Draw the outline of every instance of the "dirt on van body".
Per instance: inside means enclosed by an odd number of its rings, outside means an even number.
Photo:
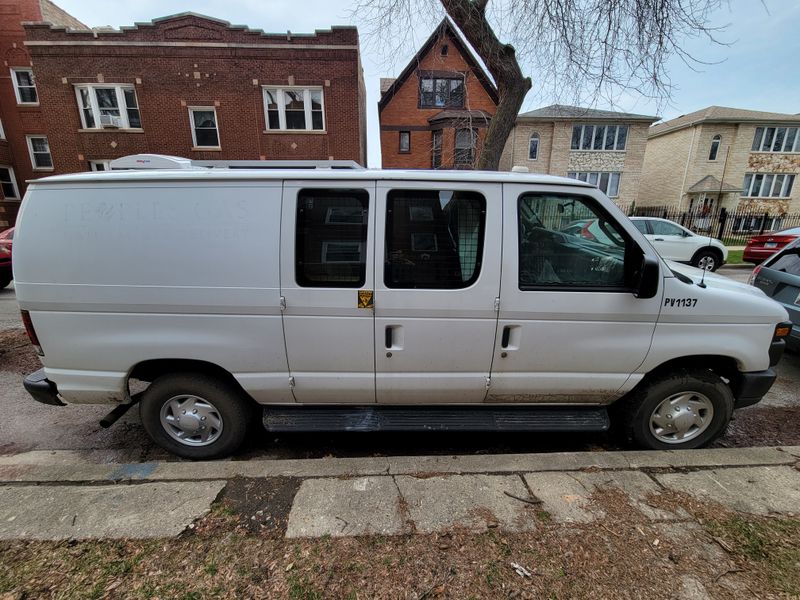
[[[423,600],[432,598],[609,599],[713,598],[723,600],[746,598],[791,598],[800,593],[800,549],[795,541],[800,537],[800,520],[745,517],[686,497],[661,495],[659,506],[680,505],[693,516],[681,522],[648,522],[618,489],[597,491],[593,499],[606,516],[592,524],[570,525],[554,523],[547,513],[538,514],[535,532],[509,533],[493,528],[481,533],[458,531],[442,534],[286,540],[281,529],[264,528],[254,533],[246,503],[225,497],[189,532],[175,539],[131,541],[0,542],[0,599],[39,598],[288,598],[293,600],[382,598]]]

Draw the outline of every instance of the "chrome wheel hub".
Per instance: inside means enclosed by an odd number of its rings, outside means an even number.
[[[711,256],[703,256],[698,262],[698,268],[706,270],[713,270],[716,263],[715,259]]]
[[[201,397],[186,394],[175,396],[166,401],[160,412],[160,419],[162,426],[170,436],[182,444],[189,446],[206,446],[217,440],[222,432],[223,426],[222,417],[214,405]]]
[[[714,412],[713,405],[707,396],[693,391],[687,391],[674,394],[662,401],[653,412],[650,419],[650,431],[659,441],[669,444],[680,444],[695,438],[702,434],[710,426]]]

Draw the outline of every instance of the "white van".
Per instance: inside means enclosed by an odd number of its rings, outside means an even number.
[[[22,205],[15,237],[14,275],[17,295],[30,338],[40,351],[44,369],[26,378],[25,386],[35,399],[49,404],[108,403],[115,406],[105,423],[109,423],[138,401],[144,426],[158,444],[185,458],[212,458],[235,452],[250,425],[262,421],[267,430],[435,430],[599,431],[614,423],[629,440],[648,448],[694,448],[708,443],[724,431],[733,409],[758,402],[771,386],[787,333],[787,312],[759,290],[703,271],[663,261],[636,227],[597,188],[573,179],[515,173],[424,171],[380,171],[357,168],[276,169],[212,168],[169,157],[141,156],[117,160],[112,167],[139,166],[146,168],[56,176],[32,181]],[[605,235],[584,237],[574,223],[594,218]],[[150,382],[144,392],[132,394],[133,383]]]

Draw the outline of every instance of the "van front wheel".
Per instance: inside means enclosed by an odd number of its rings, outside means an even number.
[[[160,446],[178,456],[191,459],[214,459],[228,456],[237,450],[246,437],[251,410],[248,402],[235,387],[223,381],[202,374],[182,373],[163,376],[155,380],[144,392],[140,404],[140,413],[143,426],[151,438]]]
[[[640,447],[651,449],[689,449],[705,446],[720,436],[725,430],[731,418],[734,402],[733,394],[727,384],[717,375],[709,370],[679,370],[672,374],[649,381],[636,390],[617,407],[617,419],[626,440]]]

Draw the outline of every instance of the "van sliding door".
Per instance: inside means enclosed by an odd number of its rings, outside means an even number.
[[[284,186],[282,207],[281,294],[284,299],[283,322],[291,386],[296,401],[307,403],[371,403],[375,402],[374,355],[374,316],[372,305],[374,267],[374,182],[310,181],[287,181]]]

